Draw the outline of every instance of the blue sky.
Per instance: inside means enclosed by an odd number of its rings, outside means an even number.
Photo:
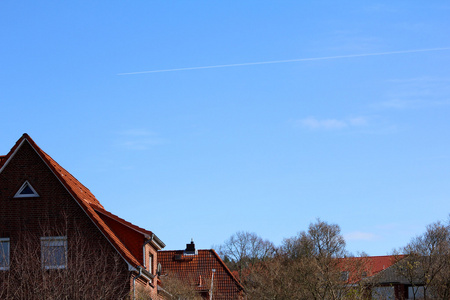
[[[302,230],[317,218],[340,225],[350,252],[364,251],[371,255],[388,254],[425,230],[426,224],[447,219],[450,209],[450,67],[450,4],[446,1],[50,1],[7,1],[0,2],[0,153],[6,154],[25,131],[49,154],[90,189],[107,209],[135,224],[155,232],[167,245],[167,249],[181,249],[193,238],[200,249],[220,244],[238,230],[254,232],[276,244]],[[120,75],[127,73],[278,61],[299,60],[290,62]]]

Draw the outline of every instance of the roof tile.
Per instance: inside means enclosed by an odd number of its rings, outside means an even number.
[[[234,276],[230,270],[226,266],[214,250],[197,250],[197,254],[184,254],[184,250],[158,251],[158,260],[161,264],[162,268],[162,274],[166,274],[169,276],[175,276],[179,279],[185,282],[191,282],[198,291],[202,291],[209,290],[210,286],[207,286],[212,276],[212,270],[215,269],[214,278],[214,286],[215,290],[214,299],[238,299],[244,288]]]

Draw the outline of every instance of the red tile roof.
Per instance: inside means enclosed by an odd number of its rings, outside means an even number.
[[[153,232],[147,230],[143,228],[137,226],[107,211],[102,207],[101,206],[91,205],[96,211],[102,215],[114,220],[133,230],[138,232],[149,237],[153,235]]]
[[[363,277],[371,277],[384,270],[390,267],[401,259],[405,257],[404,255],[398,256],[391,255],[387,256],[377,256],[355,257],[351,257],[340,259],[340,263],[339,266],[341,270],[349,272],[349,281],[355,283],[353,282],[358,282],[361,278],[362,273],[365,273]],[[356,274],[358,272],[361,274]]]
[[[183,250],[161,251],[158,252],[158,260],[161,264],[162,268],[162,275],[173,276],[184,282],[191,282],[198,291],[209,291],[212,275],[212,270],[215,269],[214,278],[214,299],[239,299],[244,289],[243,287],[220,258],[215,251],[211,250],[197,250],[197,254],[185,254]]]
[[[27,134],[24,134],[16,143],[7,155],[0,157],[0,172],[17,150],[24,142],[28,142],[47,165],[55,175],[94,223],[115,248],[130,265],[134,267],[142,267],[142,259],[138,259],[130,250],[134,245],[135,240],[129,239],[120,239],[118,235],[114,232],[113,227],[107,224],[108,220],[111,219],[118,221],[137,231],[142,236],[142,242],[145,235],[152,234],[151,232],[136,226],[106,211],[100,203],[92,193],[72,175],[62,167],[40,148],[37,145]],[[139,247],[143,247],[141,241]],[[164,248],[165,245],[161,242]],[[108,219],[104,216],[110,217]]]
[[[143,264],[143,255],[142,248],[144,243],[146,239],[151,239],[155,246],[157,250],[159,250],[165,247],[165,244],[155,235],[150,231],[139,227],[107,211],[102,208],[91,205],[95,210],[103,221],[106,223],[109,228],[111,228],[116,235],[128,248],[133,255],[133,256],[137,258],[140,263]]]

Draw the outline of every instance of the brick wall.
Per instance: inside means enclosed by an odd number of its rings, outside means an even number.
[[[76,201],[59,181],[27,141],[25,141],[8,164],[0,174],[0,237],[10,237],[11,249],[11,262],[21,255],[18,243],[22,242],[40,247],[40,237],[47,236],[67,236],[68,249],[89,249],[94,256],[99,254],[103,257],[111,257],[111,264],[116,263],[117,252],[89,218]],[[114,284],[126,286],[125,291],[129,292],[130,287],[129,282],[130,274],[126,263],[123,259],[119,262],[120,266],[116,278],[111,278],[107,280],[118,281]],[[40,197],[20,198],[13,197],[26,180],[30,183]],[[76,254],[68,252],[68,260],[76,258]],[[13,263],[10,268],[14,268]]]

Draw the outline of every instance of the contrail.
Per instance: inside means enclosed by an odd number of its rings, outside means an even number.
[[[241,63],[233,64],[215,65],[209,66],[191,67],[170,69],[166,69],[146,71],[133,72],[125,73],[119,73],[116,75],[132,75],[152,73],[183,71],[204,69],[223,68],[231,67],[248,66],[254,65],[273,64],[285,63],[306,61],[325,60],[335,59],[350,58],[360,57],[375,56],[390,55],[423,52],[439,51],[450,50],[450,47],[443,48],[438,48],[422,49],[408,50],[398,51],[382,52],[374,53],[356,54],[336,56],[321,57],[309,58],[304,58],[284,60],[269,61],[259,62]]]

